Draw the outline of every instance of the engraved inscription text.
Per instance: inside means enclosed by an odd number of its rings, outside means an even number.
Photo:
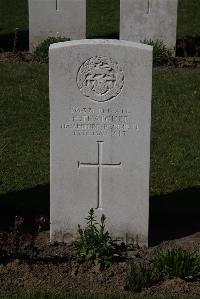
[[[61,124],[61,128],[70,131],[72,135],[79,136],[125,136],[131,130],[139,131],[139,125],[134,123],[131,116],[131,112],[127,108],[123,107],[101,108],[95,108],[90,106],[84,107],[86,106],[78,106],[71,109],[71,117]]]

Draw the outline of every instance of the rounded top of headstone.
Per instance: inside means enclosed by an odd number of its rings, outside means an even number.
[[[49,49],[51,50],[65,47],[69,47],[81,45],[104,45],[123,46],[130,47],[140,49],[142,50],[153,51],[153,47],[142,43],[138,43],[130,41],[122,40],[103,39],[93,39],[91,40],[85,39],[81,40],[76,40],[51,44]]]

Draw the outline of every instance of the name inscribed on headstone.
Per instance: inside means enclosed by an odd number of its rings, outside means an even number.
[[[81,106],[77,107],[73,107],[71,110],[71,118],[66,120],[67,121],[60,124],[62,129],[70,130],[72,135],[80,136],[87,136],[91,135],[96,136],[123,136],[127,134],[129,130],[134,130],[139,131],[139,125],[133,122],[131,115],[131,111],[124,107],[117,108],[113,109],[107,108],[108,109],[102,108],[94,108],[90,106],[85,107]]]

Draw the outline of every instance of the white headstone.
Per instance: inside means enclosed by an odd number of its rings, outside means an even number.
[[[170,49],[174,49],[176,45],[177,14],[178,0],[120,0],[120,39],[123,39],[137,42],[141,42],[147,39],[159,40],[163,41],[166,46]]]
[[[82,224],[90,209],[94,208],[99,216],[105,214],[107,218],[107,228],[113,237],[129,243],[137,240],[141,244],[148,244],[149,187],[150,135],[151,110],[152,72],[152,47],[127,41],[105,40],[83,40],[51,45],[50,50],[50,108],[51,132],[51,242],[60,241],[68,242],[76,237],[78,224]]]
[[[86,0],[29,0],[29,46],[31,51],[43,40],[50,36],[60,37],[66,37],[72,39],[82,39],[86,37]]]

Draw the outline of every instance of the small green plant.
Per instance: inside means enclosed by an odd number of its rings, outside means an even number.
[[[61,42],[69,41],[71,39],[67,38],[58,36],[59,37],[49,37],[40,43],[36,48],[33,54],[34,54],[34,58],[37,62],[44,63],[48,63],[49,47],[51,44]]]
[[[97,223],[95,214],[94,209],[90,209],[89,214],[90,215],[86,218],[87,222],[86,226],[83,230],[79,224],[78,227],[78,231],[80,238],[74,245],[77,251],[84,259],[93,261],[96,266],[102,267],[106,267],[112,265],[110,264],[119,259],[122,255],[121,246],[117,244],[110,236],[108,231],[105,230],[105,222],[106,218],[104,214],[101,217],[101,223]]]
[[[169,277],[167,278],[171,278],[178,277],[187,280],[194,280],[198,278],[200,278],[200,257],[198,254],[189,252],[181,249],[173,249],[171,250],[161,251],[156,254],[152,261],[155,266],[162,274],[163,275]]]
[[[145,44],[153,46],[153,63],[155,66],[159,66],[168,64],[171,61],[172,57],[172,51],[166,47],[162,40],[155,40],[155,41],[150,39],[146,39],[142,42]]]
[[[125,289],[131,291],[136,292],[140,292],[143,288],[147,288],[158,282],[160,278],[160,274],[156,271],[157,270],[151,266],[153,265],[144,265],[138,264],[140,265],[132,265],[128,272],[126,279],[125,285]]]

